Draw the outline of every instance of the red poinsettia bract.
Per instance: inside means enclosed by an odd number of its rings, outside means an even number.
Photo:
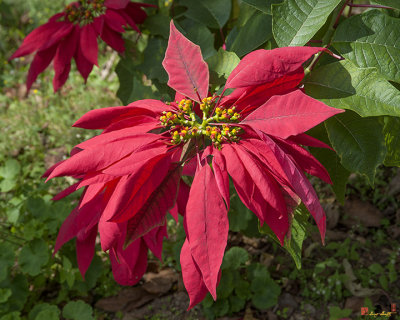
[[[11,56],[10,60],[36,52],[27,76],[27,86],[28,92],[37,77],[49,66],[52,60],[55,72],[53,80],[53,87],[55,92],[62,87],[68,78],[71,67],[71,60],[74,59],[79,72],[86,81],[94,65],[98,65],[98,45],[97,38],[99,37],[115,50],[121,53],[125,50],[124,43],[121,34],[125,32],[124,27],[130,27],[139,32],[137,25],[143,23],[147,16],[142,7],[152,6],[144,3],[133,3],[128,0],[79,0],[68,5],[63,12],[56,14],[50,18],[48,22],[32,31],[24,40],[19,49]]]
[[[303,63],[316,53],[327,49],[307,47],[295,47],[256,51],[245,56],[228,78],[224,89],[235,88],[228,96],[209,94],[209,71],[201,55],[200,48],[185,38],[171,23],[169,42],[163,65],[169,76],[169,86],[176,90],[176,101],[169,103],[148,99],[134,102],[127,106],[107,108],[90,111],[73,125],[88,129],[104,129],[101,134],[76,146],[73,150],[70,158],[57,164],[45,174],[49,179],[59,176],[71,176],[77,178],[77,182],[55,198],[60,198],[80,188],[86,188],[79,204],[64,223],[57,238],[56,251],[65,242],[76,236],[78,261],[81,272],[85,272],[93,256],[96,235],[99,231],[102,249],[109,252],[116,281],[122,284],[135,284],[145,271],[147,248],[160,257],[168,211],[176,218],[182,213],[187,238],[181,250],[181,261],[183,280],[190,297],[190,308],[201,301],[209,291],[216,300],[216,289],[219,281],[221,265],[228,236],[228,212],[230,204],[229,176],[241,200],[258,218],[262,226],[265,222],[283,243],[290,227],[293,209],[302,201],[314,218],[323,239],[325,232],[325,215],[313,187],[305,176],[305,172],[331,183],[328,173],[322,165],[300,145],[325,148],[329,146],[303,133],[328,118],[341,112],[307,96],[298,87],[304,76]],[[181,176],[193,176],[193,181],[190,187]]]

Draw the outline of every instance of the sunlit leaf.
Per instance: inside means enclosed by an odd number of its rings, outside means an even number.
[[[325,23],[330,14],[341,1],[342,0],[286,0],[283,4],[277,4],[272,6],[273,26],[273,33],[276,41],[280,47],[291,46],[303,46],[310,40]]]
[[[338,26],[333,39],[333,46],[346,58],[350,60],[356,65],[361,68],[374,67],[387,79],[400,82],[400,20],[391,17],[377,10],[371,10],[360,15],[356,15],[345,20]]]

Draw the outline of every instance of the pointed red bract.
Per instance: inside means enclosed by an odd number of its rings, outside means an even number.
[[[203,280],[202,275],[199,268],[193,258],[188,240],[186,239],[182,247],[180,257],[180,261],[182,272],[183,281],[186,289],[188,293],[190,299],[190,303],[188,309],[189,310],[202,301],[208,292],[207,288]]]
[[[267,83],[273,83],[276,81],[287,78],[293,74],[299,74],[304,76],[304,71],[302,65],[305,62],[313,55],[321,51],[324,51],[330,53],[330,51],[325,48],[317,47],[287,47],[270,50],[266,50],[262,49],[254,51],[245,56],[238,65],[232,72],[228,78],[225,87],[228,88],[238,88],[254,86],[258,86]]]
[[[247,116],[241,123],[248,125],[254,129],[257,129],[265,133],[285,139],[293,135],[297,135],[306,131],[317,125],[333,115],[344,112],[344,110],[329,107],[322,103],[305,95],[299,90],[297,90],[282,96],[275,96],[270,99],[264,104]]]
[[[208,290],[216,301],[216,289],[218,280],[218,276],[227,241],[229,226],[226,207],[221,196],[218,191],[214,175],[209,165],[205,164],[204,166],[198,169],[192,184],[187,205],[185,218],[187,227],[187,236],[193,258],[200,270],[204,282]]]
[[[181,94],[197,101],[208,96],[209,74],[207,63],[202,58],[200,47],[187,39],[177,30],[172,21],[170,22],[170,36],[168,45],[163,63],[162,63],[169,76],[168,85]]]

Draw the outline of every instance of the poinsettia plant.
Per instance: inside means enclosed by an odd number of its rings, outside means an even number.
[[[52,16],[48,22],[32,31],[24,40],[19,49],[11,56],[9,60],[36,53],[29,70],[26,83],[28,92],[39,75],[49,66],[52,61],[55,73],[53,80],[54,91],[59,90],[67,81],[71,67],[71,60],[74,59],[78,70],[86,82],[88,77],[92,70],[94,65],[98,66],[98,37],[119,53],[124,52],[125,47],[122,35],[125,31],[124,27],[129,27],[140,33],[137,24],[143,23],[147,16],[142,7],[155,7],[144,3],[134,3],[129,0],[81,0],[68,4],[63,11]]]
[[[99,109],[88,112],[75,123],[75,127],[104,130],[101,134],[79,144],[72,150],[70,158],[56,164],[44,174],[47,179],[62,176],[70,176],[79,180],[54,198],[59,199],[79,189],[84,188],[80,202],[63,224],[57,239],[55,252],[66,242],[75,237],[79,270],[84,275],[94,255],[96,237],[99,232],[102,250],[109,252],[115,279],[121,284],[130,285],[137,283],[146,270],[148,248],[160,259],[163,239],[166,235],[166,216],[168,212],[178,221],[178,213],[184,216],[183,224],[186,234],[180,257],[184,283],[190,298],[190,308],[200,302],[209,291],[215,300],[221,265],[227,243],[229,225],[228,212],[230,205],[230,178],[240,199],[257,217],[261,226],[265,224],[273,231],[281,243],[288,237],[294,210],[302,201],[316,222],[323,241],[325,234],[325,215],[314,190],[305,173],[316,176],[331,184],[328,172],[303,146],[331,148],[324,143],[304,133],[311,128],[344,110],[330,107],[304,94],[301,85],[304,75],[303,64],[314,55],[328,49],[316,47],[288,47],[271,50],[260,49],[245,56],[229,76],[222,92],[210,92],[208,67],[202,56],[200,48],[182,35],[171,21],[169,41],[163,64],[169,77],[168,85],[177,92],[173,102],[165,102],[151,99],[137,100],[126,106]],[[194,177],[190,186],[183,176]],[[228,89],[235,89],[229,94],[225,94]]]

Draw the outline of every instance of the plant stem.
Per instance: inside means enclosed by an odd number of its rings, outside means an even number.
[[[376,8],[387,9],[391,9],[393,10],[396,9],[388,6],[379,5],[363,4],[349,4],[351,3],[347,4],[349,7],[353,7],[370,8]]]

